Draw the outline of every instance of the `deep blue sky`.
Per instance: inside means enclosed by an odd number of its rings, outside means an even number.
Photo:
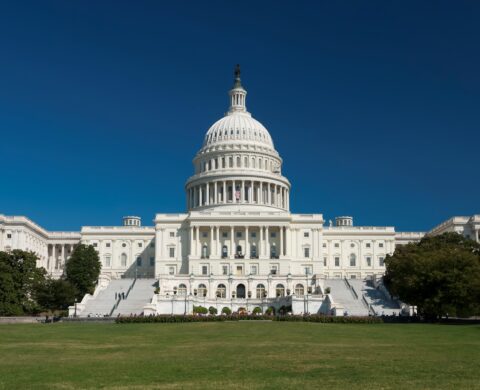
[[[119,225],[122,215],[133,214],[142,216],[145,224],[151,224],[155,213],[185,211],[184,182],[193,171],[191,162],[209,126],[226,112],[234,64],[241,63],[243,84],[248,91],[247,107],[269,130],[284,161],[284,172],[292,184],[291,211],[323,213],[326,220],[338,215],[353,215],[356,225],[393,225],[399,230],[426,230],[452,216],[479,213],[480,175],[479,145],[480,137],[480,3],[471,1],[394,2],[382,1],[301,2],[229,1],[186,2],[130,1],[42,1],[2,2],[0,8],[0,154],[1,158],[0,213],[26,215],[49,230],[78,229],[83,225]]]

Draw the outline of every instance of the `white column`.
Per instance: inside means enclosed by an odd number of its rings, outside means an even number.
[[[206,205],[209,205],[210,203],[210,196],[209,189],[210,185],[208,182],[206,185]]]
[[[203,202],[203,188],[202,190],[203,185],[200,185],[198,189],[199,191],[199,206],[202,206]]]
[[[215,181],[214,184],[214,204],[218,204],[218,192],[217,181]]]
[[[243,179],[241,182],[241,203],[245,203],[245,182]]]
[[[263,226],[260,226],[260,237],[258,248],[259,254],[258,252],[259,258],[261,258],[263,257],[264,249],[263,250],[264,245],[263,230]]]
[[[270,183],[267,183],[267,189],[268,187],[267,196],[267,204],[271,205],[272,203],[272,194],[270,186]]]
[[[290,228],[288,225],[285,229],[285,255],[290,258],[291,256],[290,250],[291,246],[291,239]]]
[[[58,268],[62,269],[64,267],[65,263],[65,246],[66,245],[62,244],[60,246],[60,267]]]
[[[202,251],[201,244],[201,237],[200,226],[197,226],[197,256],[200,257],[201,257],[201,249]]]
[[[226,181],[223,181],[223,190],[222,203],[227,203],[227,199],[226,195],[227,197],[226,185]]]
[[[208,256],[209,255],[211,258],[214,252],[213,250],[214,240],[213,233],[214,229],[213,226],[210,226],[210,243]]]
[[[234,228],[232,225],[230,228],[230,259],[233,259],[234,257]]]
[[[192,256],[194,255],[193,251],[194,247],[194,237],[193,233],[194,227],[190,226],[190,237],[189,248],[189,252],[190,256]]]
[[[253,203],[254,192],[253,185],[254,187],[254,182],[252,181],[250,181],[250,185],[248,189],[248,195],[249,203]]]
[[[249,259],[250,257],[250,251],[249,234],[249,229],[247,225],[245,228],[245,234],[246,246],[245,244],[246,249],[245,258]]]
[[[269,226],[266,226],[265,231],[265,254],[267,258],[270,258],[270,252],[269,235]]]
[[[283,247],[283,226],[281,226],[279,227],[280,233],[280,249],[279,254],[280,258],[282,258],[284,254]]]

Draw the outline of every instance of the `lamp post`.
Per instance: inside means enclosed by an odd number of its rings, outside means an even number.
[[[306,313],[304,314],[308,314],[309,310],[308,305],[308,269],[306,266],[305,270],[306,280],[306,289],[305,293],[306,297]]]
[[[77,298],[75,297],[74,301],[74,305],[75,309],[74,310],[74,316],[76,319],[77,315]]]

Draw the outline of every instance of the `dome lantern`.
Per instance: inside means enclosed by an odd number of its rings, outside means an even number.
[[[234,112],[247,112],[246,107],[246,96],[247,92],[243,87],[241,83],[240,74],[240,66],[238,63],[235,68],[234,75],[234,84],[233,88],[229,91],[230,101],[230,107],[228,113],[230,114]]]

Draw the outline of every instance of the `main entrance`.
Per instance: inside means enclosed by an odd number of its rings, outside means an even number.
[[[244,284],[238,284],[236,292],[237,298],[246,298],[246,293]]]

